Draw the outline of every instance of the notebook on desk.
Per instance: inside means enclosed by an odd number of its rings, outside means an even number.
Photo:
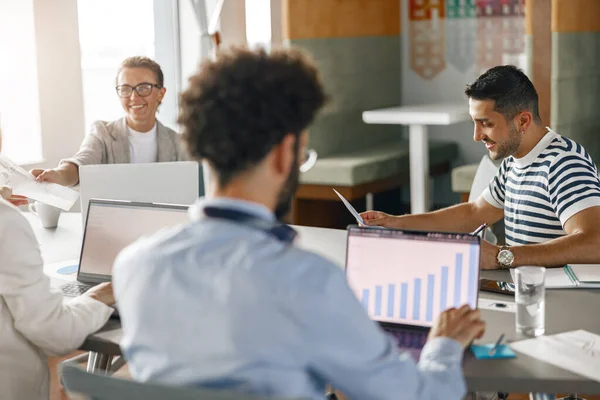
[[[394,230],[390,229],[374,230],[353,226],[348,228],[346,270],[348,283],[372,320],[377,321],[385,331],[393,336],[398,346],[409,353],[417,360],[426,341],[429,330],[440,313],[449,308],[468,304],[473,308],[477,308],[479,273],[480,237],[465,234]]]
[[[600,264],[571,264],[560,268],[547,268],[545,275],[545,288],[550,289],[596,288],[600,288]],[[515,281],[514,270],[510,270],[514,282]]]

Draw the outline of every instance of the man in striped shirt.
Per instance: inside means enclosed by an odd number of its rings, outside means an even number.
[[[393,216],[377,211],[369,211],[361,214],[367,224],[394,228],[469,232],[484,223],[490,225],[504,218],[506,230],[506,246],[499,247],[482,241],[481,268],[486,269],[508,268],[523,265],[561,266],[570,263],[600,263],[600,182],[595,164],[584,148],[572,140],[561,136],[543,125],[538,110],[538,95],[531,82],[521,70],[513,66],[498,66],[487,71],[466,89],[465,93],[469,98],[469,111],[474,123],[474,140],[484,144],[493,160],[504,159],[497,174],[482,195],[475,201],[420,215]]]

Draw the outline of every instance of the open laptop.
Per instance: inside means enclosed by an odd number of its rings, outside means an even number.
[[[150,235],[164,228],[172,227],[189,221],[187,205],[177,205],[108,200],[93,199],[89,200],[88,215],[85,226],[76,281],[61,286],[61,290],[66,297],[76,297],[98,283],[111,281],[113,263],[121,250],[143,236]]]
[[[79,168],[82,222],[84,226],[89,200],[93,198],[135,201],[140,202],[178,204],[191,205],[204,191],[200,186],[201,179],[198,162],[193,161],[184,162],[164,162],[156,163],[87,165]]]
[[[393,230],[389,229],[375,230],[351,226],[348,230],[346,264],[346,275],[350,286],[371,318],[379,323],[385,331],[394,336],[399,347],[408,352],[417,360],[426,341],[428,333],[438,315],[446,309],[467,304],[473,308],[477,308],[480,258],[480,237],[467,234]]]

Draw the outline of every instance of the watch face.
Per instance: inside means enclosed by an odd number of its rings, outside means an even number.
[[[507,266],[511,265],[514,259],[514,257],[511,251],[504,249],[506,250],[501,250],[498,255],[498,262],[503,265]]]

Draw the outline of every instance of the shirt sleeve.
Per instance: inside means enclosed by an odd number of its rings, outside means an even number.
[[[409,354],[399,351],[393,342],[375,322],[371,321],[349,287],[342,271],[337,266],[332,266],[332,271],[320,295],[315,293],[305,294],[300,302],[296,302],[297,317],[308,332],[305,350],[309,351],[308,360],[309,368],[326,382],[330,383],[350,398],[367,399],[395,399],[399,398],[424,399],[435,399],[462,398],[466,391],[461,366],[463,349],[456,341],[446,338],[437,338],[428,342],[422,352],[421,359],[417,366]]]
[[[64,159],[59,162],[59,165],[66,162],[72,163],[79,167],[86,165],[94,165],[101,164],[103,160],[104,145],[100,137],[99,130],[107,128],[100,122],[95,122],[92,126],[89,134],[87,134],[82,143],[79,150],[72,158]]]
[[[505,186],[507,174],[508,166],[508,159],[504,159],[496,175],[492,180],[489,185],[482,194],[482,197],[491,205],[497,208],[504,209],[505,193]]]
[[[66,353],[80,346],[89,334],[101,328],[109,318],[113,310],[104,304],[87,296],[81,296],[64,303],[62,293],[51,290],[49,278],[43,273],[43,264],[35,236],[28,223],[16,209],[14,213],[6,213],[0,223],[0,297],[3,298],[13,318],[14,328],[28,340],[48,354],[53,355]]]
[[[591,207],[600,206],[600,182],[596,167],[588,156],[575,152],[569,152],[563,154],[555,159],[549,168],[548,179],[548,188],[551,202],[555,212],[564,227],[567,220],[579,212]]]

